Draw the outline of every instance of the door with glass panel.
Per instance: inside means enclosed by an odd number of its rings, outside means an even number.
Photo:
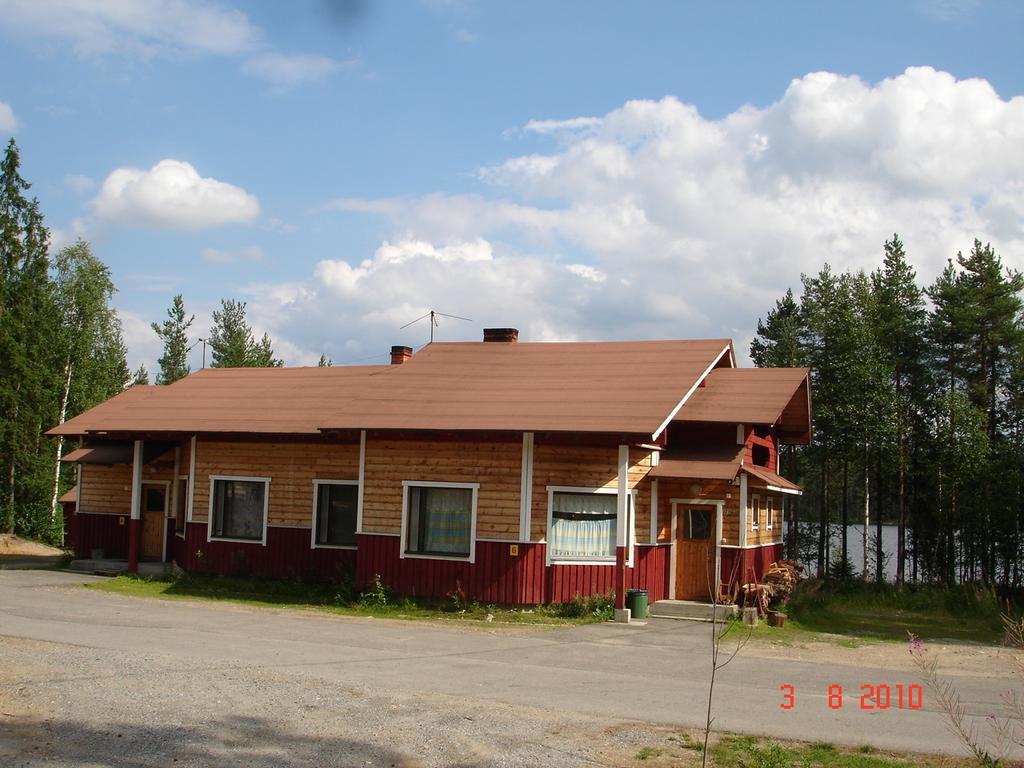
[[[713,543],[713,532],[715,528],[715,508],[711,506],[695,506],[682,508],[677,511],[676,530],[676,572],[675,593],[676,599],[688,600],[711,601],[714,590],[714,576],[715,554]]]

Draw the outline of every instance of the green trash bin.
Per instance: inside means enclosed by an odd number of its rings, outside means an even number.
[[[627,591],[626,598],[626,606],[630,611],[631,618],[639,620],[646,619],[648,615],[648,591],[645,589],[632,589]]]

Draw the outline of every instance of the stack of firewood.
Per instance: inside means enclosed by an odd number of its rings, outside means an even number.
[[[784,602],[791,595],[800,579],[803,568],[793,560],[782,560],[770,565],[763,578],[764,583],[771,587],[773,595]]]
[[[784,602],[792,593],[801,577],[804,568],[792,560],[783,560],[772,564],[765,573],[761,582],[753,582],[742,585],[739,590],[740,603],[745,606],[756,606],[761,615],[767,614],[770,604],[776,600]]]

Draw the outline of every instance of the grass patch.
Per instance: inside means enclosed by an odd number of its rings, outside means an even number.
[[[717,768],[901,768],[913,766],[917,768],[965,768],[974,764],[965,759],[948,757],[887,752],[870,747],[843,747],[823,742],[811,743],[787,741],[745,735],[722,734],[713,736],[709,747],[708,764]],[[697,766],[701,764],[703,735],[694,731],[668,737],[662,746],[643,747],[635,756],[635,760],[656,766]]]
[[[524,625],[569,626],[607,620],[612,615],[611,601],[607,596],[579,597],[568,603],[524,608],[486,604],[466,600],[458,589],[444,599],[418,599],[395,595],[379,580],[360,595],[356,595],[350,583],[328,584],[313,584],[287,580],[224,577],[190,574],[176,579],[166,579],[124,576],[87,584],[85,588],[139,597],[166,599],[198,599],[267,607],[311,610],[340,615],[438,621],[489,626],[498,625]]]
[[[910,585],[899,591],[890,585],[865,584],[860,582],[849,584],[828,584],[815,580],[802,583],[794,594],[789,605],[789,620],[798,630],[846,635],[852,637],[905,642],[908,631],[925,640],[937,641],[944,640],[994,643],[1001,641],[1003,630],[1000,615],[1009,608],[992,591],[972,584],[946,588],[934,586]]]

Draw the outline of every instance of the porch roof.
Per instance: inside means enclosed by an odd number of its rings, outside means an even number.
[[[762,466],[744,464],[742,470],[762,482],[767,489],[784,493],[798,495],[802,495],[802,488],[798,485],[775,473]]]
[[[735,446],[713,447],[694,449],[683,452],[670,452],[660,458],[659,463],[648,472],[650,477],[734,480],[741,468],[744,445]]]

